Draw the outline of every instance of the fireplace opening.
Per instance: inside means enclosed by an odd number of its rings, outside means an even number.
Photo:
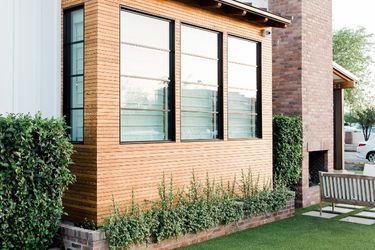
[[[309,152],[309,186],[311,187],[319,185],[320,183],[319,173],[320,171],[325,172],[327,171],[328,157],[327,158],[328,152],[329,151],[316,151],[312,152]]]

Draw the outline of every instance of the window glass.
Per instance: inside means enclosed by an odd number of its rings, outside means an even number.
[[[72,109],[71,112],[71,140],[75,142],[82,142],[83,140],[83,109]]]
[[[181,119],[182,127],[182,138],[186,140],[203,139],[213,139],[218,138],[217,119],[217,113],[191,112],[183,111]]]
[[[71,21],[72,25],[71,30],[71,42],[74,42],[81,41],[85,38],[83,38],[84,35],[83,30],[83,9],[79,9],[71,12]]]
[[[243,65],[235,63],[228,63],[228,85],[229,87],[246,89],[251,89],[256,90],[257,86],[257,68],[255,67]]]
[[[83,77],[81,76],[77,77],[72,77],[71,79],[72,83],[71,87],[72,86],[71,90],[72,94],[71,101],[72,99],[72,108],[83,108]]]
[[[84,55],[83,51],[84,45],[83,47],[83,42],[79,43],[77,43],[70,45],[71,49],[71,73],[72,75],[83,74],[83,59]]]
[[[73,9],[64,11],[64,57],[67,60],[64,60],[64,114],[66,118],[67,124],[70,128],[69,131],[72,142],[83,142],[84,116],[84,13],[83,8]]]
[[[247,138],[256,137],[256,115],[248,115],[244,113],[229,113],[228,117],[228,121],[230,125],[229,134],[229,138]]]
[[[172,25],[170,21],[134,12],[123,10],[121,14],[121,106],[121,142],[148,141],[159,141],[172,139],[171,113],[173,104],[170,97],[173,93],[171,86],[173,86],[170,69],[172,48],[170,41]]]
[[[256,104],[257,96],[257,91],[247,90],[242,90],[231,89],[228,93],[228,106],[231,112],[246,112],[255,113],[257,109],[257,102]]]
[[[182,86],[184,90],[182,96],[182,105],[185,110],[197,111],[208,112],[216,112],[216,108],[218,104],[218,100],[217,95],[218,92],[217,87],[205,86],[201,86],[193,84],[183,84]]]
[[[187,53],[216,59],[218,56],[218,33],[186,25],[182,25],[181,30],[181,49],[183,53]]]
[[[168,140],[169,137],[168,132],[168,128],[169,112],[158,111],[136,110],[128,110],[122,109],[121,114],[121,141],[125,142],[136,141],[149,141]]]
[[[121,75],[139,76],[152,78],[163,79],[169,79],[170,72],[169,71],[169,66],[170,56],[169,52],[157,50],[128,45],[122,45],[121,50]]]
[[[170,50],[170,34],[170,22],[155,17],[151,17],[147,15],[142,14],[128,11],[121,11],[121,42],[135,44],[157,48],[166,50]]]
[[[218,127],[221,117],[220,105],[218,95],[221,84],[219,81],[219,63],[220,61],[218,48],[219,40],[219,33],[201,29],[185,25],[182,25],[181,42],[182,51],[181,60],[181,75],[182,85],[181,108],[181,138],[184,140],[216,139],[220,137]]]
[[[258,43],[247,40],[229,36],[228,39],[228,47],[232,50],[228,54],[228,61],[231,62],[235,62],[250,65],[256,66],[257,64],[257,44]]]
[[[121,105],[124,107],[134,109],[152,109],[167,110],[169,106],[168,101],[168,86],[169,82],[165,81],[160,81],[141,79],[134,78],[122,77],[121,82]]]
[[[260,137],[260,117],[259,94],[258,86],[259,84],[258,73],[260,69],[259,65],[257,64],[259,55],[258,43],[252,41],[230,36],[228,38],[228,124],[228,138],[249,138]]]
[[[199,83],[217,85],[218,81],[218,61],[210,59],[203,58],[187,55],[181,55],[181,62],[182,66],[186,66],[181,68],[181,77],[183,82]]]

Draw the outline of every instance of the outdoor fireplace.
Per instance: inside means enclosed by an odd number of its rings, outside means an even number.
[[[327,167],[328,161],[327,157],[328,151],[315,151],[313,152],[309,152],[309,185],[310,187],[319,185],[320,181],[319,176],[319,171],[327,171]]]

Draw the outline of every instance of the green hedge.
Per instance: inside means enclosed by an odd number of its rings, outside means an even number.
[[[66,135],[64,119],[44,119],[39,114],[33,117],[29,115],[15,115],[11,114],[6,117],[0,117],[0,169],[0,243],[1,249],[45,249],[50,243],[57,230],[62,212],[62,196],[67,187],[74,179],[67,167],[70,162],[73,149]]]
[[[302,138],[302,121],[301,117],[295,116],[288,116],[278,115],[273,117],[273,161],[275,182],[285,184],[288,188],[293,189],[300,179],[301,175],[302,161],[303,157],[302,150],[303,143]]]
[[[133,244],[154,242],[189,233],[194,233],[211,228],[219,224],[226,224],[237,221],[241,219],[279,210],[284,207],[288,199],[292,198],[292,193],[286,189],[281,187],[271,190],[265,187],[259,191],[256,183],[252,183],[252,179],[243,176],[240,187],[236,186],[236,181],[227,184],[211,182],[208,178],[204,184],[197,180],[193,174],[191,183],[186,192],[182,191],[175,192],[172,187],[172,179],[167,185],[164,176],[159,186],[159,190],[160,201],[153,203],[151,209],[143,212],[134,201],[134,195],[132,205],[129,209],[121,212],[116,204],[113,215],[107,219],[102,229],[107,233],[107,239],[111,249],[123,249]],[[237,194],[233,191],[238,189],[242,190],[241,194]]]

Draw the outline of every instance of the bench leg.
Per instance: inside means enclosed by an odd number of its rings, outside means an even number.
[[[322,201],[320,201],[320,216],[322,216]]]
[[[332,212],[336,211],[335,210],[335,203],[332,203]]]

